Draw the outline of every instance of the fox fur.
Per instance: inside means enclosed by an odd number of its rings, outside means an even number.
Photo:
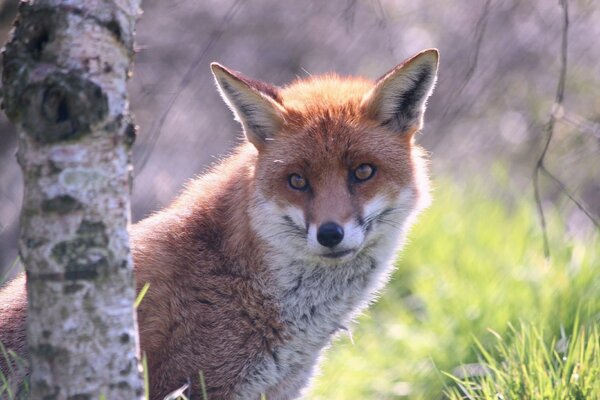
[[[433,89],[437,77],[438,51],[430,48],[414,56],[375,81],[332,74],[301,79],[283,88],[256,81],[216,64],[211,65],[221,95],[243,127],[247,140],[210,172],[190,182],[170,206],[130,227],[137,286],[151,284],[137,311],[142,350],[148,357],[151,399],[159,399],[186,383],[191,383],[191,398],[201,398],[198,375],[202,371],[210,399],[259,399],[262,393],[270,400],[298,398],[314,374],[320,354],[336,334],[364,309],[388,280],[394,258],[418,212],[427,205],[429,188],[423,152],[414,142],[415,133],[422,129],[426,101]],[[0,292],[0,339],[5,346],[26,357],[24,325],[26,310],[25,280],[20,276]],[[338,244],[323,244],[323,225],[332,223],[343,235]],[[0,368],[7,374],[7,366],[0,361]]]

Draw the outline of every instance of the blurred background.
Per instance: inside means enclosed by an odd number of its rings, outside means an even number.
[[[344,352],[364,353],[356,337],[354,346],[342,340],[344,359],[334,359],[318,382],[313,398],[350,398],[338,386],[361,382],[352,393],[374,398],[416,397],[437,398],[447,380],[441,373],[475,358],[471,337],[492,326],[505,330],[507,322],[544,312],[535,284],[524,291],[537,299],[529,314],[518,314],[520,296],[502,315],[486,320],[486,308],[471,298],[455,306],[468,321],[479,321],[460,331],[460,344],[434,340],[461,320],[445,323],[443,316],[457,311],[440,308],[435,330],[421,321],[433,312],[426,295],[443,298],[444,287],[417,288],[415,282],[431,282],[440,271],[456,268],[456,282],[477,278],[494,284],[494,297],[484,301],[492,309],[511,295],[518,282],[546,283],[554,289],[569,282],[570,273],[548,275],[549,265],[592,265],[598,269],[597,238],[595,224],[567,196],[575,198],[597,222],[600,214],[600,4],[597,0],[569,0],[568,55],[563,107],[553,107],[561,70],[561,40],[565,27],[563,9],[557,1],[539,0],[394,1],[390,0],[280,1],[270,0],[145,0],[137,35],[137,53],[130,88],[131,107],[141,131],[133,150],[135,178],[131,212],[135,222],[167,204],[187,181],[227,154],[241,139],[241,129],[217,94],[208,64],[214,60],[254,78],[282,85],[300,77],[334,71],[342,75],[361,75],[375,79],[417,51],[434,46],[441,51],[440,79],[427,111],[425,128],[417,141],[430,152],[436,200],[418,227],[391,287],[364,323],[375,341],[389,333],[389,326],[373,336],[374,328],[394,319],[390,342],[375,350],[400,357],[369,367],[370,363]],[[15,159],[16,141],[13,127],[0,115],[0,275],[10,267],[17,256],[18,222],[23,179]],[[532,178],[549,132],[547,125],[554,108],[556,121],[544,164],[559,182],[540,174],[540,199],[549,220],[549,241],[553,262],[544,260],[541,231],[534,201]],[[14,0],[0,0],[0,41],[6,41],[16,8]],[[484,291],[485,286],[464,287],[458,284],[446,296]],[[600,288],[595,277],[587,289],[595,299]],[[412,341],[410,332],[429,343],[420,347]],[[419,331],[406,330],[410,320],[421,327]],[[473,254],[463,251],[466,246],[478,246]],[[538,268],[541,273],[533,278],[526,274]],[[449,246],[432,250],[433,242]],[[556,299],[548,294],[548,310]],[[354,372],[339,372],[345,364]],[[404,358],[413,351],[413,361]],[[469,276],[470,267],[479,275]]]

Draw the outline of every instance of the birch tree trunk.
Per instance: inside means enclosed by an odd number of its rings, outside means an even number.
[[[139,13],[140,0],[32,0],[20,4],[18,17],[12,37],[3,54],[3,100],[6,114],[17,125],[19,148],[17,158],[22,168],[25,184],[19,251],[26,269],[28,301],[27,335],[30,364],[30,399],[97,399],[103,394],[106,399],[139,399],[144,396],[139,364],[139,348],[133,304],[135,293],[128,237],[130,177],[130,149],[136,130],[129,117],[126,84],[132,63],[134,26]]]

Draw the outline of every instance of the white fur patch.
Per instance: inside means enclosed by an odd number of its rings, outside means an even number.
[[[305,224],[305,218],[304,211],[301,209],[297,207],[291,205],[286,207],[285,207],[283,211],[285,215],[289,216],[294,223],[298,226],[303,228],[306,229]]]
[[[380,212],[386,208],[390,202],[387,196],[379,195],[375,195],[370,201],[366,202],[363,208],[363,215],[366,219],[369,216],[374,215]]]

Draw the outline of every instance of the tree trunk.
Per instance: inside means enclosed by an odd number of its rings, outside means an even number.
[[[13,37],[3,53],[3,87],[5,113],[17,125],[19,146],[17,157],[25,179],[25,192],[21,219],[20,256],[26,268],[28,301],[27,337],[30,366],[30,399],[96,399],[102,394],[108,399],[139,399],[144,396],[139,364],[139,349],[133,304],[135,293],[127,229],[130,217],[130,149],[136,130],[129,117],[126,84],[131,65],[135,21],[139,14],[140,0],[34,0],[21,3]]]

